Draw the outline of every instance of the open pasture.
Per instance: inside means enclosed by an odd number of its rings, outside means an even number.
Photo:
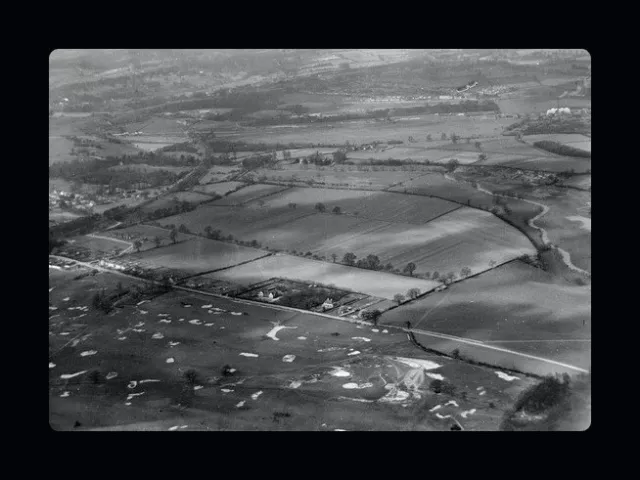
[[[528,135],[523,137],[527,142],[532,143],[539,141],[553,141],[579,149],[591,152],[591,138],[585,136],[580,134],[551,134],[547,135]]]
[[[404,293],[411,288],[418,288],[423,292],[429,291],[437,287],[439,283],[433,281],[394,275],[386,273],[370,271],[331,263],[317,261],[286,255],[273,255],[239,266],[205,275],[207,277],[224,280],[243,285],[249,285],[276,277],[308,282],[314,282],[333,285],[341,289],[362,293],[381,298],[392,299],[396,293]]]
[[[490,213],[466,208],[461,208],[423,225],[413,225],[396,223],[378,227],[372,231],[354,235],[349,230],[334,235],[315,250],[320,256],[329,256],[334,252],[340,259],[346,252],[354,252],[360,259],[369,254],[377,255],[383,264],[391,263],[395,268],[401,269],[411,262],[417,265],[415,274],[438,271],[441,275],[452,271],[459,277],[462,267],[469,267],[474,274],[488,269],[490,262],[503,263],[525,254],[534,254],[535,250],[529,239],[516,229],[498,219]]]
[[[128,164],[126,165],[118,165],[110,167],[109,169],[117,171],[120,170],[131,171],[129,170],[146,173],[149,172],[165,171],[169,171],[177,174],[189,171],[193,169],[189,167],[170,166],[170,165],[165,166],[161,166],[142,164]]]
[[[306,168],[295,166],[280,170],[259,169],[254,172],[255,178],[265,177],[271,181],[304,183],[310,181],[318,182],[328,186],[340,186],[356,188],[368,188],[382,189],[408,180],[423,174],[423,171],[404,171],[397,167],[377,167],[363,166],[359,167],[345,165],[337,168],[316,168],[312,167]]]
[[[130,246],[130,242],[122,241],[115,239],[111,240],[107,238],[99,237],[100,238],[87,235],[73,237],[68,240],[67,248],[71,250],[76,246],[85,248],[90,250],[95,254],[109,254],[113,253],[114,249],[124,250]]]
[[[107,230],[99,233],[100,236],[123,240],[132,243],[136,240],[140,240],[142,244],[140,250],[142,251],[151,249],[156,247],[154,239],[158,236],[165,245],[170,243],[170,230],[149,225],[139,224],[128,227],[119,229]],[[191,237],[179,232],[176,241],[179,242]]]
[[[286,209],[268,212],[262,209],[252,209],[240,207],[215,206],[213,203],[189,212],[157,220],[163,225],[179,225],[183,224],[191,231],[195,233],[204,233],[204,229],[210,225],[214,230],[219,229],[225,235],[231,234],[240,240],[249,241],[256,239],[265,231],[272,229],[277,231],[284,228],[294,220],[310,213],[293,209]]]
[[[236,206],[282,191],[287,189],[288,187],[268,185],[256,184],[254,185],[249,185],[221,199],[215,201],[213,205],[226,206]]]
[[[478,191],[469,185],[445,178],[443,174],[439,173],[427,174],[405,182],[401,185],[390,189],[391,192],[404,192],[427,196],[432,195],[439,197],[466,204],[470,201],[471,205],[489,207],[492,205],[492,196]]]
[[[352,144],[370,143],[375,141],[386,142],[390,140],[401,140],[407,142],[409,136],[413,136],[418,143],[411,145],[420,146],[429,146],[425,136],[430,133],[434,140],[439,139],[441,134],[445,132],[448,138],[452,133],[484,136],[500,134],[504,125],[514,123],[512,119],[503,119],[490,115],[485,118],[478,116],[463,117],[449,116],[421,115],[419,120],[396,122],[376,122],[372,120],[357,120],[342,122],[335,122],[324,125],[312,124],[271,126],[259,129],[241,128],[220,132],[219,137],[223,138],[227,137],[246,141],[250,143],[285,144],[299,142],[302,137],[307,143],[344,145],[347,140]]]
[[[192,236],[183,241],[148,250],[139,254],[132,254],[125,257],[131,261],[136,261],[154,267],[166,268],[192,274],[224,268],[264,256],[266,252],[251,248]]]
[[[458,208],[458,204],[434,198],[405,195],[394,193],[348,190],[307,188],[293,188],[271,196],[265,200],[264,207],[259,207],[254,201],[246,206],[250,208],[279,208],[286,207],[291,203],[296,203],[296,208],[313,209],[317,203],[324,203],[327,212],[332,212],[335,207],[339,207],[342,213],[379,221],[413,223],[420,224]],[[327,222],[337,221],[340,215],[329,216]]]
[[[240,182],[226,182],[216,183],[204,185],[199,185],[191,189],[196,192],[209,195],[213,194],[223,196],[232,191],[233,191],[246,184]]]
[[[413,327],[482,341],[486,343],[574,364],[587,368],[590,364],[591,338],[591,291],[589,287],[578,287],[554,282],[551,275],[519,261],[515,261],[478,276],[453,285],[444,291],[432,293],[425,297],[385,313],[380,322],[384,324],[404,325],[409,320]]]
[[[591,170],[591,158],[586,158],[559,156],[539,156],[527,157],[507,155],[495,155],[489,154],[489,158],[485,161],[477,163],[480,165],[497,165],[501,166],[551,172],[563,172],[572,170],[578,173],[586,173]]]

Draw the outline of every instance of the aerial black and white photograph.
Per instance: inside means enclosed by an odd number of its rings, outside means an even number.
[[[591,426],[591,54],[583,49],[58,49],[49,53],[49,428],[58,431],[583,431]]]

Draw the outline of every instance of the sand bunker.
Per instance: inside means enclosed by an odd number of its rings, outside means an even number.
[[[127,406],[131,406],[132,405],[131,402],[125,402],[126,407]]]
[[[348,377],[352,375],[347,371],[340,367],[333,367],[333,370],[329,372],[330,375],[338,377]]]
[[[65,301],[65,302],[70,300],[70,297],[66,297],[62,300],[64,301]]]
[[[451,415],[442,415],[438,413],[434,414],[439,418],[442,419],[451,418]]]
[[[253,400],[257,400],[259,396],[263,393],[263,391],[259,391],[251,395],[251,397]]]
[[[305,340],[308,338],[304,336],[300,336],[296,338],[299,340]]]
[[[284,357],[283,355],[282,361],[286,363],[290,363],[294,361],[296,357],[296,355],[285,355]]]
[[[486,394],[486,391],[484,390],[480,392],[479,395],[482,396]]]
[[[161,381],[162,380],[154,379],[146,379],[139,381],[140,384],[149,383],[156,383]]]
[[[163,339],[164,337],[165,336],[161,333],[160,332],[153,334],[151,338],[154,339]]]
[[[339,395],[338,399],[343,400],[348,400],[363,403],[373,403],[373,400],[369,400],[365,399],[348,397],[340,396]]]
[[[182,322],[186,319],[182,318],[181,318],[177,321]]]
[[[251,357],[259,357],[259,355],[258,354],[248,353],[244,353],[244,352],[239,354],[240,356]]]
[[[214,325],[214,323],[205,323],[205,326],[210,327]]]
[[[382,333],[388,333],[388,331],[389,330],[386,329],[382,330]]]
[[[60,396],[61,398],[65,398],[69,396],[70,394],[70,392],[68,391],[63,392]]]
[[[116,372],[109,372],[106,376],[105,378],[108,380],[110,380],[117,377],[118,375],[118,373]]]
[[[137,384],[137,381],[133,380],[132,381],[131,380],[127,386],[127,388],[131,389],[136,388]]]
[[[223,388],[220,390],[225,393],[230,393],[234,391],[234,390]]]
[[[372,383],[365,383],[361,384],[353,383],[347,383],[342,385],[343,388],[348,389],[361,389],[374,387]]]
[[[238,408],[240,408],[244,406],[245,402],[246,401],[242,401],[240,402],[235,406]]]
[[[283,329],[294,329],[298,328],[297,326],[293,326],[289,327],[289,326],[276,325],[265,335],[268,337],[272,339],[277,341],[279,340],[276,336],[277,332]]]
[[[136,328],[139,328],[145,325],[145,322],[142,321],[137,324],[133,326]]]
[[[361,352],[358,351],[354,351],[347,354],[349,356],[360,354]]]
[[[580,228],[581,228],[590,232],[591,232],[591,218],[589,218],[581,216],[568,216],[567,219],[574,222],[579,222],[581,223]]]
[[[126,340],[127,338],[126,336],[123,336],[116,338],[121,341]]]
[[[163,323],[170,324],[171,322],[171,320],[162,319],[158,321],[160,322],[158,323]]]
[[[144,394],[146,392],[141,392],[139,393],[133,393],[128,395],[127,397],[127,401],[129,401],[133,399],[134,397],[139,396]]]
[[[379,329],[371,329],[372,332],[378,333],[379,331]]]
[[[443,407],[441,406],[443,405],[437,405],[435,406],[429,410],[429,412],[433,412]]]
[[[49,306],[49,310],[57,310],[57,307],[51,306]]]
[[[403,357],[389,357],[393,360],[400,362],[413,368],[422,368],[426,370],[430,370],[435,369],[440,367],[441,365],[435,363],[427,360],[407,358]]]
[[[387,394],[378,400],[379,402],[386,403],[402,403],[410,397],[410,393],[399,389],[393,385],[385,385],[385,389],[390,390]]]
[[[146,329],[144,329],[134,328],[133,331],[138,333],[142,333],[146,331]]]
[[[139,310],[139,314],[140,313],[144,315],[148,314],[148,311],[143,310]]]
[[[65,336],[70,335],[70,332],[61,332],[60,335]]]
[[[498,377],[506,381],[520,380],[518,379],[520,378],[516,376],[512,376],[500,371],[495,371]]]
[[[56,365],[55,363],[49,362],[49,369],[51,369],[55,367]]]
[[[209,304],[201,306],[201,308],[205,309],[209,309],[214,306],[212,304]]]
[[[334,431],[345,431],[347,430],[341,429],[334,429]]]
[[[63,380],[73,378],[83,374],[87,372],[87,370],[86,370],[71,374],[63,374],[59,377]]]
[[[204,387],[200,385],[197,385],[193,387],[193,390],[197,390],[196,391],[201,389]]]
[[[192,319],[194,320],[190,320],[188,323],[195,325],[200,325],[202,324],[200,320],[196,319]]]
[[[176,346],[180,344],[180,342],[176,342],[170,341],[169,344],[170,347]]]
[[[289,385],[287,385],[287,388],[295,389],[299,388],[302,384],[302,382],[297,380],[289,383]]]
[[[459,406],[455,400],[451,400],[445,404],[445,406],[454,405],[452,406],[458,407],[459,407]]]
[[[161,317],[168,317],[171,315],[169,314],[164,313],[160,313],[156,316]]]
[[[364,337],[352,337],[353,340],[360,340],[366,342],[370,342],[371,340],[371,339]]]
[[[442,380],[443,380],[446,378],[442,376],[443,375],[432,373],[426,373],[427,376],[433,379]]]
[[[49,293],[50,293],[55,287],[51,287],[53,288],[49,288]]]
[[[166,361],[166,363],[173,363],[175,362],[174,358],[167,358]]]
[[[343,350],[347,347],[328,347],[328,348],[316,350],[319,352],[329,352],[334,351]]]
[[[139,302],[136,305],[138,306],[149,302],[149,300],[143,300]]]
[[[236,316],[243,315],[243,313],[241,312],[231,312],[231,314]]]
[[[470,410],[461,412],[460,415],[461,417],[466,419],[468,415],[473,414],[476,412],[476,409],[472,409]]]
[[[90,356],[94,355],[98,353],[96,350],[87,350],[89,351],[84,351],[80,353],[80,356],[84,357],[86,356]]]

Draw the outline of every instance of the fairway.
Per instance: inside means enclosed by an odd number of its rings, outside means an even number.
[[[338,288],[366,294],[381,298],[392,299],[395,294],[400,293],[405,294],[409,288],[419,288],[423,293],[437,287],[439,283],[427,280],[398,276],[381,272],[377,272],[285,255],[273,255],[233,268],[205,275],[203,277],[223,280],[243,285],[249,285],[276,277],[309,282],[315,282],[334,285]]]
[[[137,261],[153,267],[162,267],[191,274],[224,268],[264,256],[266,252],[251,248],[197,237],[191,237],[185,241],[158,248],[151,249],[139,254],[127,255],[126,260]]]

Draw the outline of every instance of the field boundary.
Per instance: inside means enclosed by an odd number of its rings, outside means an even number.
[[[280,306],[272,304],[231,297],[181,286],[174,286],[170,288],[189,292],[200,295],[208,296],[227,300],[232,302],[254,306],[261,306],[265,308],[269,308],[323,317],[333,320],[342,321],[365,326],[373,326],[369,322],[341,317],[336,317],[321,313],[298,309],[293,307]],[[588,370],[573,365],[565,364],[553,360],[535,356],[507,349],[491,346],[476,340],[452,336],[429,331],[412,329],[412,331],[420,335],[430,336],[472,345],[477,347],[500,351],[514,355],[532,359],[546,363],[557,365],[571,370],[588,373]],[[101,271],[155,284],[159,284],[160,282],[153,280],[138,277],[114,270],[99,266],[78,261],[71,258],[55,255],[48,256],[74,262],[89,269]],[[386,328],[407,332],[408,330],[404,327],[392,325],[385,325]],[[504,368],[499,366],[495,366],[495,368]]]

